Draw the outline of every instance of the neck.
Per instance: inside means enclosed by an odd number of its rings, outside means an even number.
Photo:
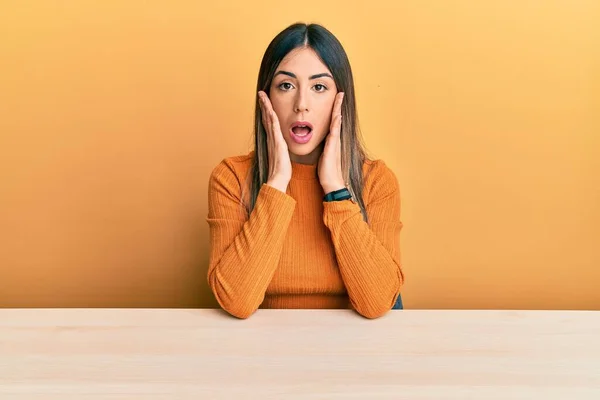
[[[300,164],[305,164],[312,165],[317,164],[322,153],[324,148],[325,140],[310,153],[305,155],[298,155],[291,152],[289,153],[291,161]]]

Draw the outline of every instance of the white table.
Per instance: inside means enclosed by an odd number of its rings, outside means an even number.
[[[380,319],[367,320],[348,310],[261,310],[246,320],[238,320],[219,310],[180,309],[0,309],[0,399],[150,399],[362,399],[600,399],[600,311],[436,311],[414,310],[392,311]]]

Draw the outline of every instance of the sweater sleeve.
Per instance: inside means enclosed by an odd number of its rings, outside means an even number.
[[[247,318],[256,311],[264,299],[265,293],[278,265],[288,227],[294,211],[296,202],[291,196],[265,184],[261,187],[252,213],[248,216],[246,208],[242,203],[241,186],[235,174],[234,167],[225,160],[213,170],[209,180],[208,197],[208,221],[210,233],[210,255],[208,273],[208,282],[220,306],[229,313],[239,318]]]
[[[324,202],[324,223],[330,230],[341,275],[347,289],[351,304],[356,311],[368,318],[376,318],[384,314],[392,308],[399,294],[404,279],[400,261],[400,233],[402,226],[400,218],[400,194],[398,182],[393,172],[381,161],[377,161],[371,172],[373,178],[368,198],[365,205],[369,221],[368,225],[363,219],[359,205],[351,200]]]

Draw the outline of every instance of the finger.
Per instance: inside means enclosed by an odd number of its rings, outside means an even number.
[[[339,136],[341,128],[342,117],[341,110],[344,94],[345,93],[341,92],[336,95],[336,97],[332,111],[332,117],[330,127],[330,133],[335,136]]]
[[[272,112],[273,110],[272,105],[269,98],[266,94],[265,92],[261,92],[262,94],[262,98],[264,106],[268,112]]]
[[[267,121],[270,127],[274,126],[273,125],[273,121],[277,118],[275,113],[272,107],[272,105],[268,97],[265,92],[261,92],[261,96],[263,107],[267,116]]]
[[[284,142],[285,141],[281,130],[278,118],[275,112],[273,110],[271,113],[271,120],[273,135],[275,140],[278,141]]]
[[[264,92],[260,91],[258,93],[258,101],[260,109],[262,125],[263,124],[263,129],[267,130],[268,128],[267,120],[266,115],[266,111],[264,106],[263,95]]]
[[[268,116],[268,121],[271,128],[275,128],[279,129],[279,123],[277,115],[273,109],[272,105],[268,97],[263,91],[262,99],[263,101],[263,107],[265,108],[265,112]]]
[[[323,151],[323,155],[328,154],[328,155],[333,151],[335,151],[335,144],[334,146],[335,139],[335,135],[332,135],[331,132],[326,136],[325,145]]]
[[[344,92],[339,92],[336,96],[333,109],[332,112],[332,117],[339,115],[341,116],[341,109],[343,101],[344,96]]]
[[[342,118],[341,115],[335,115],[337,116],[333,117],[331,122],[330,129],[330,135],[334,137],[335,138],[339,138],[341,129]]]
[[[271,141],[270,137],[273,135],[272,112],[270,112],[268,107],[265,101],[266,95],[262,91],[261,102],[261,114],[262,118],[263,126],[267,134],[268,140]]]
[[[274,143],[278,143],[283,144],[285,143],[276,112],[273,110],[272,105],[268,97],[265,92],[260,92],[263,103],[264,110],[267,116],[268,132]]]

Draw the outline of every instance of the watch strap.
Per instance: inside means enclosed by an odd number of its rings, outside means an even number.
[[[351,194],[347,188],[344,188],[339,190],[333,191],[325,195],[323,199],[325,202],[338,201],[346,200],[352,198]]]

